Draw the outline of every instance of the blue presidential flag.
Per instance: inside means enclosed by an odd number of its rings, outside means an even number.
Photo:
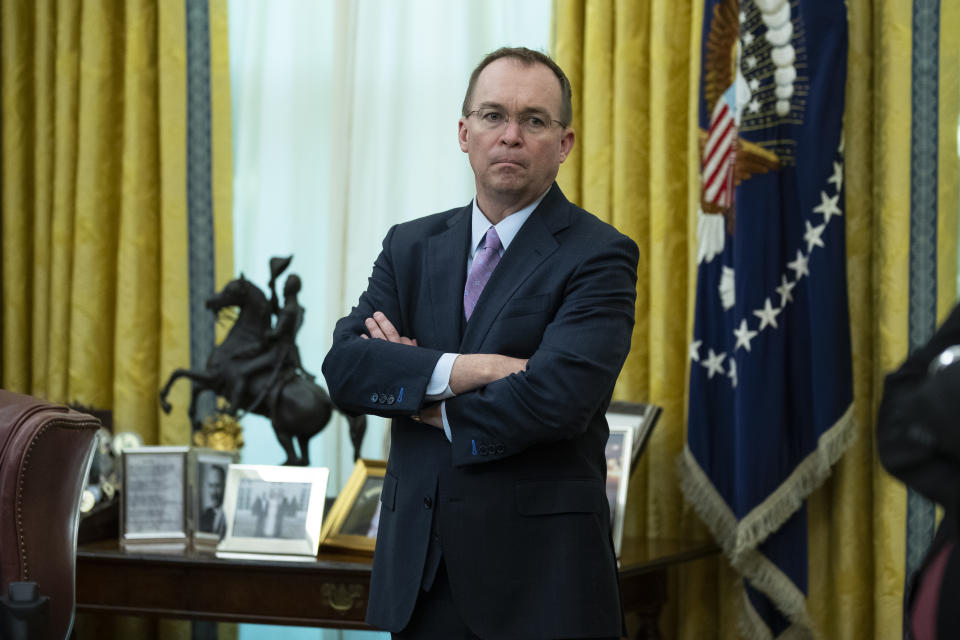
[[[844,171],[842,125],[847,47],[846,3],[826,0],[705,0],[700,103],[701,155],[701,207],[698,234],[698,277],[694,332],[689,350],[691,372],[688,435],[681,466],[684,492],[743,578],[741,627],[748,638],[776,638],[813,629],[806,607],[807,577],[806,496],[824,480],[853,437],[851,356],[845,262]]]

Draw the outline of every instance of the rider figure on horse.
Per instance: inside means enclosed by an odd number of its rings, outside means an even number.
[[[289,263],[289,259],[271,259],[270,300],[272,313],[277,317],[273,328],[267,331],[261,342],[246,352],[237,354],[240,362],[236,369],[237,379],[231,395],[229,412],[235,415],[238,410],[253,411],[269,393],[271,404],[275,400],[276,392],[288,378],[301,374],[313,381],[314,376],[303,369],[296,338],[303,322],[304,308],[298,303],[298,294],[301,288],[301,279],[295,274],[288,275],[284,287],[284,305],[280,307],[275,288],[276,279]],[[270,370],[268,382],[261,393],[248,406],[244,406],[247,384],[256,374]]]

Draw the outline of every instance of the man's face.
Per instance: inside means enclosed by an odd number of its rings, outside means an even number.
[[[467,153],[476,178],[477,190],[482,202],[514,203],[525,205],[545,191],[555,179],[560,165],[573,147],[574,131],[553,123],[540,133],[531,135],[518,124],[519,116],[535,113],[545,114],[548,119],[559,120],[562,104],[560,81],[549,68],[541,64],[528,65],[513,58],[499,58],[484,68],[477,79],[471,99],[470,109],[494,108],[510,117],[507,124],[494,129],[485,128],[477,115],[459,119],[459,138],[461,149]]]
[[[224,481],[223,474],[218,467],[211,467],[207,475],[207,489],[209,502],[211,506],[220,506],[223,500],[224,486]]]

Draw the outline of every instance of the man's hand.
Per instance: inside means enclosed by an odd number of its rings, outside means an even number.
[[[400,335],[394,326],[382,312],[376,311],[373,316],[365,320],[365,325],[370,335],[361,334],[361,338],[368,339],[368,338],[379,339],[391,342],[413,346],[417,346],[417,341]]]
[[[462,394],[479,388],[515,373],[526,371],[527,360],[496,354],[462,354],[457,357],[452,368],[450,378],[450,389],[456,394]]]
[[[427,424],[437,428],[443,431],[443,422],[441,410],[441,403],[435,403],[423,409],[420,414],[420,420],[425,424]]]

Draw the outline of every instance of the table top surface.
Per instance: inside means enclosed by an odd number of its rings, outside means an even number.
[[[213,550],[197,549],[160,550],[146,545],[139,547],[121,547],[117,540],[113,539],[78,545],[78,558],[102,561],[130,562],[181,565],[235,565],[280,568],[290,572],[305,571],[315,571],[321,567],[326,570],[368,572],[373,561],[370,555],[333,551],[322,549],[316,558],[279,559],[275,556],[254,554],[236,554],[229,557],[218,557]],[[622,543],[621,574],[641,573],[715,554],[720,549],[711,541],[637,537],[625,536]]]

